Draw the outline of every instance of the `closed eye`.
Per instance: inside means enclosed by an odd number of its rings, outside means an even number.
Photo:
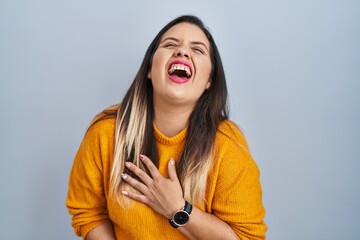
[[[163,47],[167,48],[171,47],[169,48],[174,47],[178,46],[177,45],[176,43],[168,42],[169,43],[165,43],[163,46]]]
[[[193,51],[194,51],[201,54],[204,54],[204,51],[200,48],[195,47],[191,49],[193,49]]]
[[[204,54],[209,53],[209,50],[207,46],[204,42],[198,41],[193,41],[195,42],[191,42],[192,46],[192,49],[196,49],[196,52]]]

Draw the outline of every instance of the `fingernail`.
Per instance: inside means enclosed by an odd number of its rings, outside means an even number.
[[[144,160],[144,156],[142,155],[140,155],[140,159],[143,160]]]
[[[174,165],[175,163],[173,159],[170,160],[170,165]]]
[[[122,191],[122,194],[127,196],[128,194],[128,192],[126,191]]]
[[[131,163],[127,162],[125,162],[126,167],[130,168],[129,167],[131,166]]]
[[[122,173],[121,176],[125,181],[127,177],[127,175],[123,173]]]

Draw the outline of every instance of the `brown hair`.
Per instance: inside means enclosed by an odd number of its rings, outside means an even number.
[[[121,203],[121,190],[131,187],[121,180],[121,175],[124,171],[133,176],[133,173],[124,168],[125,161],[129,161],[135,164],[145,171],[148,171],[139,159],[140,153],[148,156],[154,163],[157,167],[159,165],[153,126],[153,117],[154,113],[153,104],[153,89],[151,81],[147,77],[151,67],[153,56],[164,33],[174,25],[185,22],[196,25],[204,32],[210,43],[210,54],[212,69],[210,77],[211,81],[211,86],[202,95],[199,99],[190,117],[185,144],[179,160],[177,162],[177,171],[184,193],[184,198],[194,203],[199,202],[204,202],[204,198],[206,189],[207,177],[213,158],[213,150],[215,138],[218,126],[221,121],[228,118],[227,101],[227,90],[225,76],[219,52],[212,36],[201,20],[195,16],[185,15],[177,18],[170,22],[164,27],[160,31],[153,40],[147,50],[139,70],[136,75],[132,84],[126,93],[117,111],[112,110],[105,112],[105,117],[116,116],[115,141],[114,159],[111,174],[111,193],[114,194],[118,202]]]

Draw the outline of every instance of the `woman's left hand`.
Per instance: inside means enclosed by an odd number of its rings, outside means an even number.
[[[123,180],[139,191],[139,193],[128,191],[123,191],[122,194],[132,199],[147,205],[166,218],[171,219],[174,212],[182,209],[185,204],[185,201],[183,197],[183,192],[176,172],[175,161],[171,158],[168,163],[168,178],[161,175],[157,168],[148,157],[141,155],[140,159],[146,166],[150,172],[152,178],[145,172],[130,162],[126,162],[125,166],[140,178],[142,182],[139,181],[126,174],[122,175]]]

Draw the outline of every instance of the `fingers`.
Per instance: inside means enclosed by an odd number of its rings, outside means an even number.
[[[151,176],[137,166],[130,162],[125,163],[126,168],[133,172],[140,180],[132,177],[127,174],[122,174],[122,179],[132,187],[139,191],[122,191],[123,195],[129,198],[145,204],[149,206],[161,215],[168,217],[170,208],[172,215],[172,211],[175,202],[180,202],[177,200],[181,199],[180,204],[183,204],[182,189],[176,173],[175,161],[171,158],[168,163],[168,176],[166,177],[162,176],[156,166],[152,163],[150,159],[143,155],[141,155],[140,159],[148,169],[151,175]]]
[[[144,155],[140,155],[140,158],[142,161],[146,166],[150,172],[152,176],[154,179],[160,177],[162,177],[157,168],[153,163],[148,157]]]
[[[178,179],[176,169],[175,162],[173,158],[171,158],[168,163],[168,175],[170,179],[174,181],[178,181]]]
[[[141,202],[145,204],[148,204],[148,201],[146,196],[141,194],[139,194],[129,191],[122,191],[122,194],[131,199]]]
[[[122,174],[122,179],[125,181],[140,192],[145,195],[148,194],[148,189],[146,185],[138,181],[130,176],[126,174]],[[127,195],[123,193],[125,192],[122,193],[125,195]]]
[[[157,200],[148,187],[144,184],[126,174],[122,174],[122,179],[137,190],[140,192],[124,190],[123,189],[122,194],[125,196],[129,198],[145,204],[149,206],[155,210],[155,211],[159,212],[159,209],[162,209]]]
[[[152,180],[150,176],[145,172],[138,167],[132,163],[128,162],[126,162],[125,165],[128,169],[132,171],[137,176],[138,176],[148,187],[150,183],[151,185]]]
[[[145,165],[148,169],[150,173],[153,178],[152,178],[146,173],[138,167],[130,162],[126,162],[125,165],[128,169],[135,173],[145,184],[149,187],[153,180],[158,180],[163,179],[163,176],[162,176],[157,168],[149,158],[144,155],[140,155],[140,158]],[[168,175],[170,179],[174,181],[178,181],[178,175],[177,177],[175,162],[173,158],[171,158],[168,163]]]

